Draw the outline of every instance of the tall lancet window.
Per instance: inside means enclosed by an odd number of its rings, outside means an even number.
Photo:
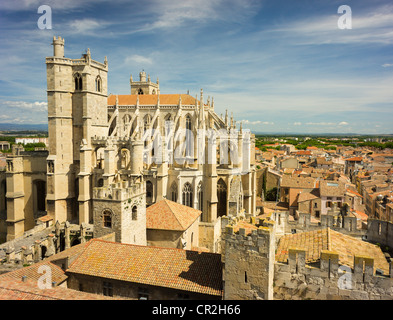
[[[177,195],[178,197],[177,186],[175,182],[174,182],[171,187],[171,199],[173,202],[177,202]]]
[[[80,74],[78,73],[77,72],[74,76],[75,91],[76,90],[82,90],[82,78]]]
[[[217,196],[218,200],[217,215],[219,217],[226,215],[227,207],[227,187],[224,181],[220,178],[218,182],[217,183]]]
[[[193,195],[192,188],[191,184],[187,182],[184,186],[183,188],[182,195],[182,199],[183,205],[190,206],[188,207],[193,207],[192,203]]]
[[[102,82],[100,76],[97,76],[95,81],[96,89],[97,92],[101,92],[102,88]]]
[[[198,203],[198,210],[199,210],[203,212],[203,193],[202,183],[201,181],[198,185],[197,189]],[[202,221],[204,221],[203,213],[202,214]]]
[[[193,146],[193,138],[192,127],[191,116],[187,114],[186,119],[186,156],[192,156]]]

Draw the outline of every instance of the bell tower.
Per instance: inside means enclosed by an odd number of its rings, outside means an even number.
[[[89,48],[81,59],[72,59],[64,57],[64,39],[54,37],[52,42],[53,48],[53,56],[46,58],[48,110],[49,154],[47,160],[47,212],[58,222],[71,221],[88,223],[92,218],[91,209],[90,171],[92,158],[91,137],[107,135],[107,78],[108,66],[106,57],[104,63],[92,60]]]
[[[159,85],[159,81],[158,77],[155,83],[151,81],[150,75],[148,75],[147,81],[146,78],[146,73],[143,69],[139,74],[139,81],[133,81],[132,74],[130,77],[131,94],[134,95],[138,94],[142,95],[143,94],[156,95],[160,93]]]

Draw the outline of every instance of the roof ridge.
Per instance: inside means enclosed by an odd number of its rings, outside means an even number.
[[[183,225],[179,219],[177,215],[177,213],[176,215],[173,209],[175,208],[173,208],[171,207],[172,203],[176,205],[172,205],[175,207],[178,203],[173,201],[169,202],[168,201],[170,200],[166,199],[163,199],[165,200],[169,200],[164,202],[166,203],[166,204],[171,210],[176,219],[176,220],[181,227],[181,228],[185,229],[185,225],[184,227]],[[176,209],[177,209],[176,207],[175,210]]]

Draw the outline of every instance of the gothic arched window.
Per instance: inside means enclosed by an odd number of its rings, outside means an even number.
[[[82,90],[82,78],[80,74],[78,73],[77,72],[74,76],[75,91],[76,90]]]
[[[192,125],[191,116],[188,114],[186,117],[185,123],[186,125],[186,156],[190,156],[192,155],[193,145],[193,140]]]
[[[193,201],[193,195],[192,188],[191,184],[187,182],[184,186],[183,188],[182,195],[182,199],[183,205],[190,206],[188,207],[193,207],[192,203]]]
[[[177,187],[176,183],[173,183],[171,187],[171,199],[173,202],[177,202]]]
[[[151,181],[146,181],[146,200],[147,204],[151,204],[153,199],[153,185]]]
[[[103,226],[106,228],[112,228],[112,212],[109,210],[104,210],[103,215]]]
[[[197,189],[198,203],[198,210],[203,211],[203,190],[202,183],[201,181],[198,185]],[[204,220],[203,214],[202,212],[202,221],[204,221],[203,218]]]
[[[142,89],[140,88],[139,87],[138,93],[139,95],[143,95],[144,94]]]
[[[134,206],[132,209],[132,220],[137,220],[137,206]]]
[[[227,203],[227,187],[224,181],[220,178],[218,182],[217,183],[217,192],[218,204],[217,213],[218,217],[226,215]]]
[[[149,128],[151,121],[151,117],[148,113],[144,118],[144,132]]]
[[[96,89],[97,92],[101,92],[102,88],[102,84],[101,86],[102,82],[100,76],[97,76],[95,81]]]

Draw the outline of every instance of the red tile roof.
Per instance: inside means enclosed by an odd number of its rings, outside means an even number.
[[[27,280],[25,281],[8,278],[0,278],[0,300],[114,300],[112,299],[118,300],[121,298],[116,298],[73,290],[63,287],[54,287],[47,289],[42,289],[38,287],[37,281]]]
[[[146,209],[146,225],[147,229],[155,229],[166,230],[183,231],[187,230],[195,221],[201,215],[202,211],[165,199],[157,202]]]
[[[30,266],[25,267],[0,275],[0,279],[11,279],[20,280],[24,275],[30,280],[37,281],[42,276],[44,272],[39,272],[41,266],[45,266],[50,268],[51,272],[52,281],[57,283],[58,285],[65,281],[67,278],[64,271],[59,267],[55,265],[48,261],[41,261],[43,262],[36,263]]]
[[[118,105],[136,105],[137,99],[139,97],[139,105],[156,105],[158,101],[158,96],[160,100],[160,105],[178,105],[180,97],[181,96],[183,106],[184,105],[195,105],[195,98],[187,94],[162,94],[158,95],[110,95],[107,100],[108,105],[116,105],[116,96],[118,99]]]
[[[98,277],[175,289],[211,295],[222,296],[222,266],[220,254],[193,251],[170,248],[164,248],[149,246],[142,246],[112,242],[97,239],[93,239],[88,242],[89,244],[80,256],[74,261],[66,272],[70,274],[80,274]]]
[[[296,154],[299,155],[311,155],[311,151],[301,150],[299,151],[297,151]]]
[[[335,231],[329,228],[295,234],[285,235],[280,238],[276,253],[276,261],[281,262],[287,262],[288,256],[288,248],[293,247],[302,248],[306,250],[306,263],[313,263],[319,261],[321,252],[321,250],[329,250],[336,251],[339,255],[339,263],[353,268],[354,260],[354,255],[365,255],[374,258],[374,272],[376,268],[378,268],[384,271],[385,274],[389,274],[389,265],[385,258],[383,253],[380,248],[375,245]]]

